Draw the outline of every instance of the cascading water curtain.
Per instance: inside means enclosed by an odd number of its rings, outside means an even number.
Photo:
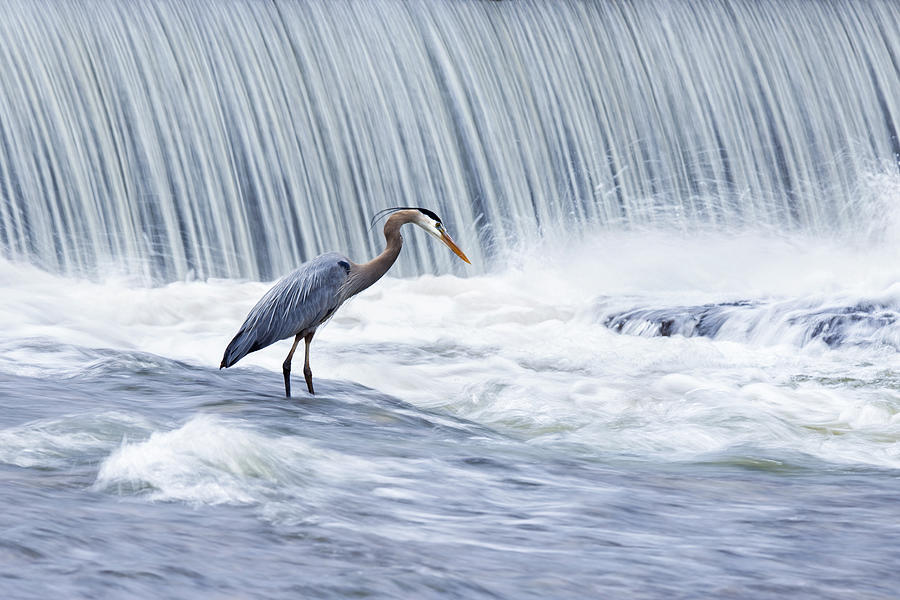
[[[666,226],[763,227],[828,232],[852,226],[854,190],[862,176],[885,163],[896,165],[900,116],[900,12],[894,2],[772,0],[608,2],[524,0],[497,3],[478,0],[227,1],[165,0],[148,2],[7,0],[0,24],[0,246],[7,257],[30,261],[57,272],[91,274],[115,266],[158,282],[194,276],[272,278],[320,252],[338,248],[361,260],[380,249],[380,229],[368,230],[369,216],[385,206],[420,205],[437,209],[477,265],[515,243],[555,228]],[[459,267],[415,237],[400,274]]]

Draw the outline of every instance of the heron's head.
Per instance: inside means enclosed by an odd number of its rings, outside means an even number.
[[[446,231],[438,215],[428,209],[422,208],[417,208],[418,214],[413,222],[424,230],[429,234],[443,243],[465,262],[471,264],[469,260],[459,247],[455,243]]]
[[[465,262],[471,264],[468,258],[455,243],[446,231],[438,215],[432,211],[421,207],[393,207],[378,211],[372,221],[373,226],[380,218],[393,213],[401,213],[397,215],[402,219],[401,223],[412,222],[443,243]]]

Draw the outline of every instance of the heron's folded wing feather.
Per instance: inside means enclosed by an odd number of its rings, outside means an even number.
[[[278,341],[315,328],[334,312],[343,300],[341,290],[348,276],[348,258],[336,253],[328,253],[312,259],[278,281],[259,301],[251,310],[241,328],[226,350],[222,365],[229,366],[247,354]]]

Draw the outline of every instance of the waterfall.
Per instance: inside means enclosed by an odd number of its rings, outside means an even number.
[[[319,253],[337,249],[360,261],[381,250],[380,228],[369,229],[369,218],[380,208],[401,204],[434,208],[476,264],[545,231],[645,226],[739,228],[748,226],[825,233],[852,227],[859,183],[874,168],[895,168],[900,147],[900,12],[894,2],[768,0],[607,2],[574,0],[349,0],[345,1],[159,0],[146,2],[6,0],[0,36],[0,253],[59,273],[90,274],[115,266],[160,282],[194,276],[272,279]],[[399,274],[457,268],[449,254],[410,234]]]

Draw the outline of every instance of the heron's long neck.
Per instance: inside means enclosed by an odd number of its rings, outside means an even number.
[[[350,295],[354,295],[364,290],[380,279],[390,268],[397,259],[402,247],[402,238],[400,234],[400,227],[409,220],[398,213],[390,217],[384,226],[384,233],[386,240],[386,246],[382,253],[370,261],[359,265],[351,284]]]

